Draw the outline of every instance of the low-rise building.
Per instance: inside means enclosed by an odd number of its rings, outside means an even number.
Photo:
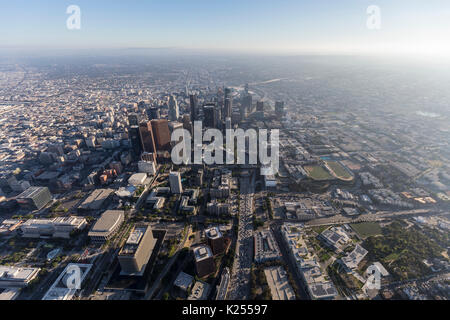
[[[52,195],[47,187],[36,187],[34,186],[29,188],[16,197],[16,200],[22,208],[29,210],[40,210],[49,203],[52,199]]]
[[[279,249],[275,239],[272,233],[269,228],[269,230],[260,231],[255,233],[254,238],[255,260],[258,263],[280,259],[281,253]]]
[[[123,222],[125,215],[124,211],[118,210],[106,210],[96,222],[89,232],[88,235],[92,241],[101,243],[106,241],[110,239],[117,231]]]
[[[34,279],[35,279],[40,271],[40,268],[17,267],[9,266],[0,266],[0,288],[20,288],[25,287]]]
[[[303,281],[311,299],[316,300],[333,299],[337,297],[338,293],[333,283],[327,279],[325,275],[322,271],[315,255],[308,248],[304,238],[303,228],[303,224],[299,223],[284,223],[281,228],[281,232],[284,240],[288,248],[289,248],[290,258],[296,267],[296,272]]]
[[[87,222],[85,218],[81,217],[73,216],[68,217],[59,217],[47,219],[30,219],[23,223],[20,227],[22,237],[31,238],[70,238],[71,233],[76,230],[82,230],[87,226]]]
[[[207,300],[210,290],[210,285],[206,283],[201,281],[197,281],[192,288],[191,293],[188,297],[187,300]]]

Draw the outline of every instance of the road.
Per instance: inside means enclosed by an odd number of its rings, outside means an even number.
[[[251,269],[253,258],[253,212],[254,180],[254,174],[252,177],[252,181],[247,177],[241,179],[241,186],[239,221],[238,234],[236,246],[235,256],[230,284],[230,291],[228,297],[229,300],[248,300],[250,297],[250,285]]]

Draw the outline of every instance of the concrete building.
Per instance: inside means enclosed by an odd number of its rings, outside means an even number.
[[[82,230],[87,226],[87,222],[85,218],[74,216],[69,217],[59,217],[48,219],[30,219],[23,223],[20,227],[21,232],[23,237],[28,238],[64,238],[68,239],[73,231],[78,230]]]
[[[213,228],[206,229],[205,232],[208,244],[211,248],[213,255],[216,255],[224,253],[226,248],[225,247],[225,240],[221,232],[220,232],[218,227],[211,227]]]
[[[169,180],[171,192],[175,194],[179,194],[183,193],[183,190],[181,180],[181,176],[179,172],[170,172],[169,176]]]
[[[281,228],[281,233],[290,253],[290,258],[292,262],[296,267],[296,271],[298,275],[302,280],[309,295],[314,300],[327,300],[334,299],[339,295],[334,285],[326,276],[322,271],[315,255],[309,250],[303,234],[303,224],[299,223],[284,223]]]
[[[118,255],[118,259],[122,269],[120,274],[127,275],[142,275],[146,267],[154,248],[156,241],[153,236],[152,230],[149,225],[138,225],[132,230],[125,244],[120,251]]]
[[[95,242],[102,243],[110,239],[117,231],[122,223],[123,223],[125,214],[124,211],[118,210],[106,210],[96,222],[87,235],[91,238],[91,240]]]
[[[140,186],[144,184],[147,178],[147,173],[143,172],[144,173],[136,173],[132,175],[131,176],[128,180],[128,183],[134,186]]]
[[[84,210],[88,211],[91,210],[99,210],[105,203],[110,197],[111,195],[114,191],[113,189],[96,189],[89,194],[89,195],[82,203],[78,208],[80,210]]]
[[[187,300],[207,300],[208,296],[210,292],[210,285],[206,283],[201,281],[197,281],[192,288],[191,293],[188,297]]]
[[[156,169],[155,162],[151,161],[146,161],[142,160],[138,162],[138,168],[139,172],[144,173],[146,173],[150,175],[155,175],[156,171]]]
[[[275,239],[272,233],[269,228],[269,230],[261,231],[255,233],[254,238],[254,243],[255,261],[258,263],[280,259],[281,253],[279,249]]]
[[[0,266],[0,288],[22,288],[28,286],[29,282],[36,278],[41,269],[40,268],[36,268],[5,266]]]
[[[169,111],[168,116],[170,121],[177,121],[179,117],[179,110],[178,105],[176,99],[174,95],[170,95],[169,97],[169,101],[168,105],[169,107]]]
[[[169,151],[170,149],[170,140],[171,142],[170,131],[168,125],[168,121],[164,119],[159,119],[157,120],[151,120],[151,123],[153,132],[153,136],[155,141],[156,149],[158,152],[161,151]]]
[[[139,131],[142,145],[142,149],[144,152],[148,152],[152,153],[156,152],[156,149],[154,137],[151,122],[149,121],[144,121],[139,124]]]
[[[202,245],[193,249],[194,254],[196,271],[198,276],[200,277],[204,277],[210,274],[215,272],[215,268],[216,269],[212,251],[210,247],[208,246]]]
[[[344,247],[350,243],[351,239],[347,234],[342,227],[332,227],[330,228],[325,230],[319,235],[319,239],[327,246],[332,249],[339,252],[344,249]]]
[[[273,300],[295,300],[295,294],[293,288],[289,285],[287,274],[283,267],[279,266],[267,268],[264,271],[267,281],[268,285],[270,289]]]
[[[190,275],[183,272],[180,272],[174,282],[174,286],[178,287],[180,290],[186,293],[191,289],[192,285],[194,282],[194,277]]]
[[[217,215],[228,214],[229,212],[230,207],[229,203],[222,203],[215,200],[213,200],[207,204],[207,213],[213,215]]]
[[[352,252],[342,258],[341,257],[341,261],[346,270],[349,271],[357,268],[359,264],[364,258],[367,255],[368,251],[358,244],[357,244]]]
[[[22,193],[16,197],[16,201],[18,202],[21,207],[30,210],[40,210],[49,203],[52,199],[52,195],[47,187],[38,187],[32,186],[34,187],[30,187]]]

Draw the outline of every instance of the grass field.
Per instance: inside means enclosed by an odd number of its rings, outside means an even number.
[[[381,228],[378,223],[372,222],[364,222],[360,223],[350,224],[350,225],[353,229],[361,238],[365,238],[370,236],[379,235],[383,232],[382,231]]]
[[[350,180],[353,178],[351,174],[338,162],[334,161],[326,161],[327,166],[331,169],[338,178],[345,180]]]
[[[335,178],[322,167],[318,165],[313,165],[311,166],[305,166],[304,168],[308,173],[309,177],[315,180],[327,180]]]

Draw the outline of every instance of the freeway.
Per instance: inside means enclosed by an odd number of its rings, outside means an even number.
[[[337,224],[341,224],[363,222],[369,222],[380,221],[386,219],[417,215],[428,215],[435,214],[439,215],[443,213],[439,211],[433,211],[429,209],[415,209],[417,210],[395,211],[382,211],[371,214],[367,214],[361,215],[357,217],[346,217],[341,215],[325,218],[321,218],[308,221],[307,222],[298,220],[298,222],[304,222],[306,226],[316,226]],[[288,220],[291,221],[297,221],[295,220]]]

